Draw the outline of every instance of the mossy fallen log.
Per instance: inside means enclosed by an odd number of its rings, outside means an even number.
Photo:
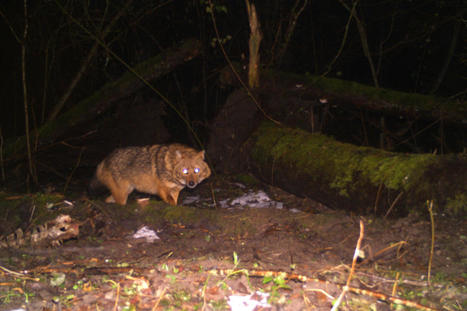
[[[79,102],[54,120],[42,125],[31,137],[41,142],[50,141],[58,137],[71,127],[93,118],[107,109],[118,100],[130,95],[144,86],[144,84],[139,77],[130,72],[127,72],[118,79],[107,83],[88,97]],[[135,66],[134,69],[140,77],[148,81],[152,81],[172,71],[178,66],[192,59],[201,53],[201,44],[199,40],[189,38],[175,47],[169,48],[161,53]],[[10,157],[16,153],[22,152],[26,145],[26,137],[22,136],[6,144],[5,153],[5,157]]]
[[[297,195],[306,196],[323,203],[330,207],[363,212],[375,212],[379,214],[403,214],[415,209],[426,208],[426,200],[434,200],[436,206],[443,210],[458,214],[467,213],[467,155],[401,154],[368,147],[358,147],[354,145],[340,142],[321,134],[311,134],[302,130],[283,127],[264,121],[253,134],[249,141],[252,170],[263,180]]]
[[[389,114],[403,115],[420,118],[433,119],[442,119],[446,121],[459,123],[463,124],[467,118],[467,104],[463,101],[416,93],[411,93],[383,88],[378,88],[353,81],[317,76],[289,73],[272,70],[263,70],[261,74],[262,85],[255,91],[262,96],[271,97],[292,97],[295,101],[305,98],[323,97],[333,104],[352,106],[373,111],[378,111]],[[237,87],[241,87],[230,67],[226,67],[221,71],[220,80],[221,84]],[[272,93],[275,89],[280,89],[278,94]],[[236,67],[237,71],[242,72],[240,67]]]

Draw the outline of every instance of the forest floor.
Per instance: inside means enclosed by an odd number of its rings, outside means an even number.
[[[300,198],[273,187],[262,184],[246,175],[235,179],[217,175],[195,189],[181,192],[181,206],[170,207],[156,197],[138,201],[142,194],[132,194],[126,207],[103,203],[103,198],[89,198],[78,195],[64,196],[56,193],[13,196],[0,191],[3,223],[8,219],[49,208],[53,214],[67,214],[80,223],[80,235],[56,247],[0,248],[0,310],[330,310],[343,290],[349,276],[362,221],[365,230],[360,248],[366,257],[355,266],[349,288],[340,304],[339,310],[465,310],[467,306],[467,225],[465,219],[454,219],[434,212],[434,251],[431,261],[432,225],[429,215],[410,215],[404,218],[388,219],[378,216],[360,216],[328,208],[307,198]],[[159,238],[152,241],[134,237],[134,233],[144,226]],[[431,264],[431,272],[428,284],[428,269]]]

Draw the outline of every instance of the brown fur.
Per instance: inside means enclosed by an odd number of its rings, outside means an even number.
[[[116,203],[125,206],[129,194],[135,189],[141,192],[158,195],[163,200],[172,205],[177,205],[179,193],[184,187],[194,188],[203,180],[209,177],[211,172],[207,164],[204,160],[205,151],[198,151],[192,148],[179,144],[172,144],[168,145],[156,145],[140,147],[131,147],[116,149],[97,166],[95,177],[91,183],[90,188],[95,188],[101,183],[110,190],[111,194],[106,200],[107,203]]]

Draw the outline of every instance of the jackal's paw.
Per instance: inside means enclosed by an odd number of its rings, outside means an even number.
[[[115,200],[113,196],[111,194],[110,196],[106,198],[105,202],[108,203],[115,203]]]

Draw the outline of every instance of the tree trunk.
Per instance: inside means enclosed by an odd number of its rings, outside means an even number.
[[[262,86],[254,92],[265,111],[286,126],[279,126],[264,122],[266,118],[244,91],[238,90],[232,93],[212,124],[208,152],[215,169],[225,172],[237,173],[250,169],[262,180],[285,189],[292,193],[312,198],[334,208],[393,215],[407,212],[412,209],[425,209],[426,200],[433,199],[438,208],[455,213],[467,213],[467,184],[465,180],[467,173],[467,155],[461,151],[465,148],[465,126],[461,121],[467,119],[466,105],[431,96],[412,94],[367,86],[354,82],[318,77],[311,77],[268,71],[262,71]],[[433,154],[445,134],[444,127],[449,130],[449,147],[461,154],[441,155]],[[378,146],[380,132],[383,138],[393,138],[398,145],[392,149],[402,152],[392,152],[370,147],[358,147],[364,144]],[[235,85],[236,81],[230,78],[228,69],[221,74],[221,82]],[[321,134],[315,134],[320,131],[331,134],[342,141],[351,141],[356,144],[343,143]],[[407,146],[420,149],[414,154],[406,153]],[[413,139],[413,143],[404,145],[407,138]],[[385,122],[381,123],[380,117],[385,117]],[[436,123],[442,131],[437,131]],[[428,150],[425,154],[419,150]]]
[[[245,0],[246,3],[249,21],[250,28],[249,51],[249,58],[248,77],[249,87],[252,89],[259,87],[259,75],[260,57],[259,50],[262,37],[259,20],[258,19],[255,6],[254,4],[250,4],[248,0]]]
[[[290,98],[292,101],[317,100],[322,98],[332,105],[352,106],[364,109],[403,116],[413,116],[418,118],[437,119],[441,118],[446,121],[463,124],[467,118],[467,106],[465,102],[449,100],[445,98],[414,93],[403,92],[389,89],[373,87],[356,82],[318,76],[309,76],[285,73],[264,69],[261,73],[262,87],[255,91],[262,96],[284,99]],[[222,84],[240,87],[230,68],[226,67],[220,74]],[[291,107],[285,107],[287,113]]]
[[[253,134],[248,142],[251,168],[260,179],[298,195],[306,196],[323,203],[330,207],[363,212],[373,212],[385,214],[393,213],[398,214],[407,212],[413,209],[424,209],[427,200],[434,200],[439,209],[457,213],[466,213],[467,185],[465,178],[467,174],[467,155],[463,154],[458,155],[440,156],[429,154],[408,154],[394,153],[368,147],[358,147],[350,144],[338,142],[331,138],[320,134],[311,134],[302,130],[282,127],[264,121]]]

